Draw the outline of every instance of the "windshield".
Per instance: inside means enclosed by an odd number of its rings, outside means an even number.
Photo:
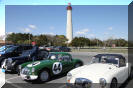
[[[23,51],[22,56],[28,56],[36,52],[38,49],[39,48],[35,47],[29,50]]]
[[[4,51],[7,52],[12,52],[18,47],[16,46],[8,48]]]
[[[1,46],[3,47],[0,47],[0,51],[4,51],[6,47],[5,46]]]
[[[52,53],[51,52],[48,56],[48,58],[54,60],[58,60],[58,54]]]
[[[6,50],[8,48],[13,47],[10,45],[7,45],[0,47],[0,52],[2,52]]]
[[[32,52],[32,50],[26,50],[28,51],[24,51],[22,54],[22,56],[29,56]]]
[[[118,60],[119,58],[115,56],[104,56],[98,57],[96,56],[92,58],[92,63],[103,63],[116,64],[117,65],[118,64]]]

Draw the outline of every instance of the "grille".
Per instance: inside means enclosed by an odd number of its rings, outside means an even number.
[[[21,73],[25,75],[29,75],[30,70],[27,68],[23,68],[21,72]]]
[[[92,81],[89,80],[85,78],[76,78],[75,83],[76,88],[77,87],[86,88],[91,88],[92,84]]]

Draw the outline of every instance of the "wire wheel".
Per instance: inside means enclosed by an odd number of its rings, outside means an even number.
[[[46,70],[45,70],[40,73],[40,77],[39,77],[41,82],[45,82],[49,80],[49,72]]]

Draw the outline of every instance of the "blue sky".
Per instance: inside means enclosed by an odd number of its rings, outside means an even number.
[[[125,4],[125,6],[88,6],[76,5],[71,7],[73,7],[72,13],[73,29],[74,36],[83,36],[91,38],[95,38],[96,37],[102,39],[113,37],[117,38],[124,37],[126,40],[127,38],[128,34],[128,8]],[[35,34],[54,34],[65,35],[66,33],[66,5],[61,5],[63,6],[55,5],[57,6],[50,5],[52,6],[6,6],[6,32],[29,32]]]
[[[123,38],[127,39],[128,37],[128,7],[127,5],[132,1],[130,0],[103,0],[83,0],[81,3],[80,0],[55,0],[45,0],[45,3],[41,0],[21,0],[21,2],[17,0],[1,0],[0,7],[0,14],[1,12],[0,16],[1,19],[0,24],[0,28],[4,30],[5,18],[5,14],[6,16],[6,32],[30,32],[34,34],[38,34],[42,33],[49,34],[61,34],[65,35],[66,29],[66,6],[68,2],[72,3],[73,10],[72,14],[73,18],[73,24],[74,36],[83,36],[91,38],[95,38],[106,39],[113,36],[113,37],[118,38]],[[34,5],[32,6],[21,6],[23,5]],[[11,6],[6,6],[5,10],[5,5],[13,5]],[[14,5],[19,5],[17,6],[12,6]],[[84,5],[89,5],[87,6],[82,6]],[[97,5],[102,5],[100,6],[95,6]],[[38,5],[42,5],[43,6],[38,6]],[[117,6],[112,6],[112,5],[116,5]],[[125,6],[120,6],[120,5],[124,5]],[[6,10],[6,14],[4,13],[5,11]],[[103,5],[108,5],[106,6]]]

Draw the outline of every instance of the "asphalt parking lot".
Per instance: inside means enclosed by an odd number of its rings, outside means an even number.
[[[52,80],[49,81],[49,82],[41,84],[35,83],[37,82],[23,81],[21,78],[21,77],[16,74],[6,74],[6,85],[2,87],[5,88],[9,87],[12,88],[43,88],[41,87],[50,88],[55,88],[55,87],[59,88],[63,88],[67,87],[65,85],[66,81],[66,77],[65,75],[53,77]],[[77,58],[81,59],[84,63],[85,64],[87,64],[91,61],[91,57],[97,54],[96,52],[90,52],[92,53],[86,52],[75,52],[77,53],[72,52],[71,55],[72,53],[73,58]],[[133,81],[131,80],[127,80],[123,85],[121,88],[131,88],[132,85],[133,87]],[[123,55],[126,57],[127,57],[127,55]]]

